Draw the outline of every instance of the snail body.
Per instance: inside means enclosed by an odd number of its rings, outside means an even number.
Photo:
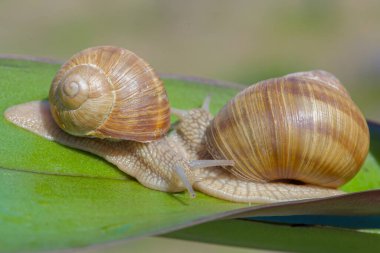
[[[164,126],[159,135],[150,134],[148,139],[142,138],[139,132],[134,136],[115,142],[121,134],[117,132],[113,137],[108,130],[98,130],[99,126],[107,125],[104,117],[94,130],[84,130],[80,128],[79,133],[71,134],[76,128],[77,123],[65,123],[67,116],[60,112],[59,98],[61,93],[76,94],[84,82],[95,83],[103,78],[92,74],[92,62],[89,70],[84,70],[84,63],[74,58],[64,65],[53,81],[49,99],[49,103],[37,101],[11,107],[4,113],[8,120],[39,135],[71,147],[87,151],[102,157],[136,179],[146,187],[167,192],[178,192],[187,190],[195,197],[194,189],[213,196],[231,201],[263,203],[330,196],[343,193],[334,188],[351,178],[357,171],[363,161],[368,150],[368,129],[363,118],[355,106],[343,87],[336,78],[326,72],[317,71],[293,74],[282,78],[270,80],[248,88],[240,93],[224,107],[214,119],[208,110],[209,99],[205,100],[202,108],[187,110],[172,109],[172,113],[179,117],[179,122],[169,134],[165,136],[167,125],[162,121],[169,109],[165,92],[156,76],[152,76],[152,81],[141,81],[143,87],[153,82],[153,90],[158,89],[158,95],[149,95],[155,105],[164,105],[162,110],[150,105],[137,106],[132,103],[142,116],[143,123],[149,122],[146,117],[158,114],[158,122],[147,125]],[[296,83],[302,92],[311,91],[310,83],[322,85],[327,82],[328,88],[314,88],[325,92],[338,91],[338,98],[347,98],[340,109],[336,109],[335,119],[330,121],[323,119],[325,112],[319,110],[322,105],[304,103],[307,99],[288,99],[296,102],[289,104],[292,110],[300,106],[299,112],[293,115],[290,111],[281,111],[288,103],[273,105],[274,100],[284,99],[284,94],[278,92],[286,89],[295,90],[286,83]],[[124,58],[125,50],[106,47],[104,52],[97,48],[98,53],[85,56],[83,52],[78,54],[80,59],[84,58],[91,62],[95,59],[111,60],[104,73],[108,73],[119,68],[123,73],[131,66],[114,64]],[[318,151],[318,139],[331,138],[335,141],[330,143],[326,141],[321,147],[328,150],[338,149],[336,155],[342,158],[330,161],[327,155],[310,156],[309,151]],[[356,118],[347,123],[356,123],[355,127],[347,127],[339,121],[349,116]],[[143,64],[142,70],[134,70],[137,76],[154,72]],[[318,170],[312,170],[307,177],[300,174],[301,165]],[[337,102],[331,100],[327,107],[330,116]],[[343,168],[324,175],[324,171],[339,165]],[[67,87],[56,89],[55,85],[63,82],[69,80]],[[252,97],[252,93],[265,98],[255,98],[249,102],[239,102]],[[67,104],[72,108],[72,104],[83,97],[79,96],[72,101],[68,98]],[[267,86],[280,82],[285,86],[275,86],[272,92]],[[346,136],[353,136],[364,141],[348,140]],[[307,138],[311,138],[314,147],[306,145]],[[94,89],[98,91],[97,95],[88,97],[103,97],[100,92],[103,89]],[[313,120],[318,113],[323,114],[321,120]],[[84,77],[78,74],[83,70],[85,77],[92,81],[83,81]],[[139,128],[132,127],[133,131],[126,135],[133,135]],[[302,185],[288,184],[293,181],[302,182]],[[350,151],[339,147],[354,146]],[[106,117],[114,110],[106,109]],[[312,134],[314,130],[318,130],[321,136]],[[262,140],[254,139],[268,133]],[[284,171],[294,169],[299,172],[293,173]],[[222,139],[231,133],[232,139]],[[299,136],[302,128],[310,132],[303,133]],[[110,98],[120,89],[114,89]],[[314,176],[319,180],[315,181],[308,178]],[[262,170],[269,168],[268,175]],[[128,104],[118,108],[129,108]],[[116,119],[129,118],[124,115]],[[242,126],[245,121],[250,127]],[[337,112],[344,111],[344,117]],[[328,122],[326,126],[321,125],[324,121]],[[260,95],[259,89],[266,91]],[[318,123],[310,127],[310,122]],[[244,140],[249,138],[254,138],[248,142]],[[319,183],[320,179],[328,183]],[[317,94],[309,97],[318,98]],[[280,112],[272,112],[277,108]],[[88,119],[80,119],[86,123]],[[258,160],[252,162],[251,157]],[[74,65],[74,70],[68,67]],[[259,131],[257,127],[265,128]],[[133,119],[135,124],[139,120]],[[276,127],[285,129],[280,131]],[[240,144],[235,143],[242,140]]]

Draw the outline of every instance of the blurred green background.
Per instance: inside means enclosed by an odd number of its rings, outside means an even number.
[[[24,1],[2,0],[0,4],[0,54],[23,54],[65,60],[74,53],[87,47],[104,44],[118,45],[134,51],[147,60],[160,72],[186,74],[251,84],[260,80],[285,74],[290,72],[314,69],[322,69],[332,72],[345,84],[355,100],[370,119],[380,120],[380,114],[378,98],[380,75],[380,1],[295,1],[248,1],[224,1],[220,0],[196,1],[172,1],[168,0],[154,1],[143,0],[121,1]]]
[[[293,72],[314,69],[324,69],[336,75],[347,88],[368,119],[380,121],[380,49],[380,1],[356,1],[352,0],[340,1],[299,1],[293,0],[273,1],[224,1],[220,0],[176,1],[172,0],[150,1],[146,0],[118,1],[37,1],[24,1],[0,0],[0,54],[29,55],[64,60],[79,50],[92,46],[106,44],[121,46],[132,50],[147,60],[158,72],[186,74],[249,84],[265,79]],[[140,243],[141,248],[150,245],[165,245],[169,239],[152,239],[146,244]],[[193,251],[204,251],[204,247],[186,242],[180,245]]]

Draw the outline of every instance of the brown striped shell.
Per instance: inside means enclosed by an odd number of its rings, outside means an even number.
[[[224,107],[214,119],[207,130],[207,143],[209,151],[215,159],[229,159],[234,160],[236,165],[230,169],[232,173],[241,178],[261,182],[279,182],[294,181],[328,187],[337,187],[348,181],[358,172],[368,153],[369,145],[369,131],[365,119],[344,88],[336,77],[324,71],[312,71],[291,74],[283,77],[263,81],[247,88],[240,93]]]
[[[170,129],[170,109],[167,94],[161,81],[149,64],[132,52],[125,49],[109,46],[103,46],[86,49],[76,54],[61,67],[53,80],[49,95],[49,99],[52,114],[57,124],[64,130],[72,135],[105,138],[133,140],[143,142],[155,140],[161,137]]]

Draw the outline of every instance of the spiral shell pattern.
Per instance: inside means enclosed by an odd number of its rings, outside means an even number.
[[[63,65],[53,80],[49,95],[49,100],[53,117],[58,125],[64,130],[72,135],[116,139],[133,140],[143,142],[155,140],[161,137],[170,129],[170,109],[166,91],[160,79],[149,64],[132,52],[122,48],[106,46],[85,49],[76,54]]]
[[[206,132],[208,149],[215,159],[229,159],[234,160],[236,165],[228,169],[239,178],[261,182],[296,182],[336,188],[348,181],[358,172],[368,153],[369,145],[369,131],[364,117],[337,78],[325,71],[310,71],[297,73],[260,82],[245,89],[226,105],[213,120]]]

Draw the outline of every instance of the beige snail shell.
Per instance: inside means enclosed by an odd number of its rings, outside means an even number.
[[[369,145],[369,131],[365,119],[344,88],[334,76],[324,71],[313,71],[296,73],[260,82],[242,91],[221,110],[211,123],[207,131],[207,143],[209,151],[215,159],[230,159],[235,161],[235,166],[227,169],[239,178],[259,182],[286,182],[301,183],[326,187],[336,188],[350,180],[358,171],[363,163],[368,153]]]
[[[73,135],[103,138],[132,140],[144,142],[160,139],[170,128],[170,109],[167,94],[161,81],[149,64],[132,52],[122,48],[107,46],[102,46],[83,50],[72,57],[62,66],[53,80],[49,95],[51,112],[57,124],[65,131]]]

